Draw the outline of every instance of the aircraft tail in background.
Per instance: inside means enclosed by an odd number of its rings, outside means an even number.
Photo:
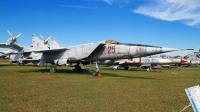
[[[49,49],[48,45],[46,44],[42,41],[35,35],[33,33],[32,38],[32,44],[34,49]]]
[[[50,49],[57,49],[62,48],[62,47],[58,41],[54,38],[52,38],[50,45]]]

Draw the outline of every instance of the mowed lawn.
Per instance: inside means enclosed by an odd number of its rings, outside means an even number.
[[[50,111],[57,112],[76,111],[87,112],[102,111],[108,112],[112,111],[121,112],[180,112],[185,106],[190,104],[184,89],[193,86],[200,85],[200,67],[174,68],[170,70],[163,68],[161,71],[147,72],[139,68],[135,68],[131,67],[128,71],[122,69],[115,71],[110,67],[100,67],[100,70],[103,76],[102,78],[95,77],[88,73],[76,74],[71,71],[74,67],[61,66],[63,67],[58,67],[58,73],[52,74],[44,67],[36,67],[31,64],[23,66],[19,66],[0,63],[0,111],[6,111],[10,112],[25,111],[39,112]],[[184,111],[187,112],[194,112],[191,106]],[[94,66],[90,64],[89,69],[95,70]]]

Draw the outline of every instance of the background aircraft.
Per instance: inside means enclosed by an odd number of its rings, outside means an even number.
[[[166,58],[169,59],[172,61],[172,64],[168,65],[161,65],[164,67],[170,67],[168,66],[173,67],[185,67],[192,66],[196,66],[200,64],[200,49],[199,52],[194,52],[187,55],[183,57],[171,58]]]
[[[24,46],[23,51],[30,52],[32,52],[27,54],[31,56],[28,56],[31,57],[34,55],[36,55],[38,54],[31,51],[41,50],[45,50],[50,49],[60,48],[62,47],[55,38],[52,38],[51,41],[50,45],[48,44],[49,40],[51,37],[51,36],[47,39],[46,40],[43,36],[39,35],[44,39],[42,40],[40,40],[37,36],[33,34],[32,37],[32,45],[27,47],[25,47]],[[17,65],[24,64],[34,61],[30,59],[31,60],[27,59],[27,60],[22,62],[21,60],[22,52],[17,52],[19,53],[14,53],[10,54],[9,61],[10,59],[10,63],[17,63]],[[26,53],[23,55],[27,55]]]
[[[200,48],[198,52],[194,52],[189,54],[184,57],[187,61],[186,64],[185,62],[183,66],[196,66],[200,64]]]
[[[16,52],[12,50],[3,50],[5,51],[0,51],[0,58],[9,58],[9,56],[10,54]]]
[[[164,67],[168,67],[169,68],[174,67],[178,67],[187,62],[187,60],[182,58],[165,58],[171,61],[173,62],[166,64],[160,66]]]
[[[10,33],[11,32],[7,30],[8,33],[11,37],[5,42],[7,43],[0,43],[0,48],[10,48],[14,50],[20,51],[24,48],[20,45],[16,43],[19,43],[17,42],[17,38],[18,38],[23,34],[21,33],[16,36],[15,36]]]
[[[136,66],[144,68],[155,68],[159,65],[168,64],[172,63],[172,61],[168,59],[164,59],[156,57],[139,57],[139,58],[123,59],[115,60],[111,60],[99,61],[99,64],[102,65],[114,65],[113,68],[115,70],[119,68],[120,67],[124,67],[125,70],[128,70],[129,66]]]

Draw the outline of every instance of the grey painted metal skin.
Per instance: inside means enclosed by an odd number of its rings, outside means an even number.
[[[44,36],[43,38],[44,40],[42,41],[35,35],[33,33],[32,38],[32,45],[23,49],[23,52],[19,53],[21,54],[21,57],[18,59],[20,63],[27,63],[32,62],[37,65],[38,61],[38,60],[42,60],[40,58],[43,53],[37,52],[39,50],[50,50],[58,48],[61,49],[62,47],[55,38],[52,38],[50,45],[48,45],[48,41],[50,38],[50,37],[47,39],[44,39]]]
[[[14,53],[16,51],[10,50],[3,50],[5,51],[0,51],[0,58],[7,58],[8,57],[10,53]]]
[[[43,50],[41,49],[33,51],[24,50],[23,55],[22,61],[32,60],[36,65],[42,66],[46,63],[51,63],[57,65],[65,65],[68,63],[73,63],[80,62],[84,64],[87,63],[100,60],[119,59],[124,59],[136,57],[146,56],[163,53],[168,52],[177,51],[177,49],[167,48],[155,46],[146,45],[138,44],[130,44],[120,43],[116,41],[112,40],[106,40],[106,41],[90,43],[88,44],[79,45],[66,48],[50,49],[45,49]],[[33,43],[34,50],[36,48],[43,48],[44,46],[39,43]]]
[[[10,63],[18,63],[16,64],[24,63],[23,64],[27,63],[32,62],[32,60],[28,61],[28,59],[23,63],[22,60],[21,61],[22,57],[21,59],[22,53],[24,51],[28,51],[32,53],[27,53],[27,54],[25,53],[24,55],[29,55],[27,56],[33,57],[38,54],[35,53],[30,51],[40,50],[39,49],[43,50],[46,49],[50,49],[50,47],[55,48],[55,47],[57,48],[61,48],[60,44],[56,42],[58,41],[54,38],[53,37],[50,45],[48,45],[48,42],[51,36],[47,39],[44,39],[44,37],[41,38],[43,38],[42,42],[37,36],[36,37],[33,33],[32,38],[32,43],[34,44],[28,47],[20,47],[22,48],[18,49],[18,53],[14,53],[10,54],[10,55],[9,59]],[[13,44],[9,47],[13,48],[13,45],[15,44]],[[37,44],[40,44],[40,47],[37,47]]]

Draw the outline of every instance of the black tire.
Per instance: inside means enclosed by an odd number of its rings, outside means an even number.
[[[124,70],[128,70],[129,68],[130,67],[126,66],[125,65]]]
[[[18,60],[16,64],[18,66],[21,64]]]

